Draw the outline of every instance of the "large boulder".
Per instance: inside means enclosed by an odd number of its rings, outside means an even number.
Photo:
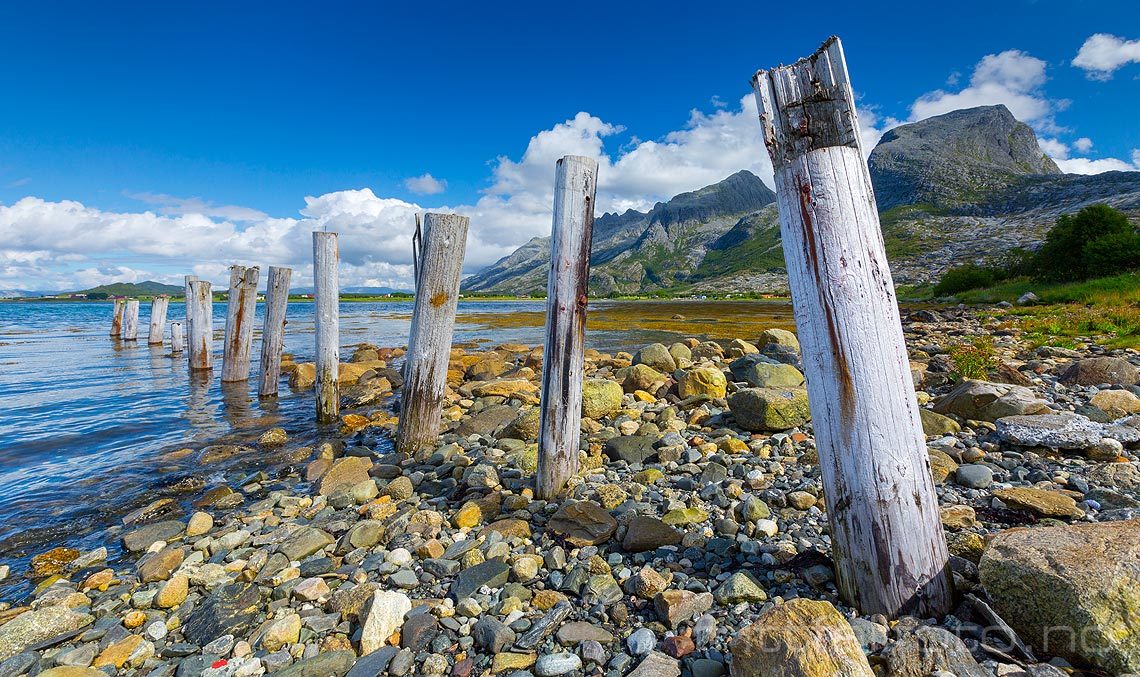
[[[997,434],[1005,441],[1022,446],[1039,446],[1057,449],[1087,449],[1098,445],[1103,437],[1113,438],[1126,445],[1140,441],[1140,430],[1127,426],[1097,423],[1080,414],[1066,413],[1002,417],[996,421]]]
[[[1129,385],[1136,384],[1140,376],[1136,367],[1123,359],[1112,357],[1096,357],[1082,359],[1073,363],[1062,373],[1060,380],[1065,384],[1086,386],[1104,384],[1114,384]]]
[[[731,676],[736,677],[870,677],[874,674],[850,625],[829,602],[797,598],[776,606],[763,613],[755,622],[739,633],[731,645]]]
[[[778,431],[797,427],[810,419],[810,412],[806,390],[800,389],[749,388],[738,391],[728,398],[729,407],[740,427],[750,431]]]
[[[623,379],[622,386],[625,392],[633,392],[640,390],[652,393],[660,388],[665,382],[666,376],[648,365],[642,364],[637,364],[626,369],[620,370],[619,373]]]
[[[995,602],[995,609],[1022,637],[1046,654],[1090,662],[1114,674],[1140,672],[1140,585],[1140,520],[1009,530],[998,535],[984,553],[979,566],[981,582]]]
[[[717,399],[726,397],[727,380],[720,368],[709,366],[690,369],[683,373],[678,382],[678,395],[683,398],[702,395]]]
[[[583,382],[582,397],[582,416],[591,419],[599,419],[621,410],[623,392],[621,384],[607,379],[588,379]]]
[[[795,388],[803,386],[805,381],[803,374],[794,366],[779,362],[767,356],[755,354],[741,356],[730,364],[730,370],[735,381],[746,382],[753,387],[790,388]]]
[[[83,628],[95,621],[92,615],[75,611],[64,606],[46,606],[35,610],[26,611],[0,626],[0,660],[4,660],[21,652],[31,646],[50,638]]]
[[[677,365],[674,358],[667,347],[660,343],[656,343],[645,346],[634,354],[633,361],[633,365],[646,365],[660,372],[670,373],[676,369]]]
[[[967,380],[943,397],[933,408],[934,412],[945,415],[953,414],[968,420],[994,421],[1001,417],[1041,413],[1047,411],[1046,402],[1037,398],[1031,390],[1022,386],[974,380]]]
[[[775,328],[762,331],[756,343],[758,347],[763,348],[773,344],[790,348],[797,352],[800,350],[800,344],[796,335],[792,332],[782,329]]]
[[[1140,413],[1140,398],[1128,390],[1101,390],[1093,395],[1090,399],[1090,404],[1105,412],[1112,419],[1118,419],[1133,414]]]

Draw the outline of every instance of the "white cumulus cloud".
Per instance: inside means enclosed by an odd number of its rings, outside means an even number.
[[[445,191],[447,186],[446,180],[438,179],[433,176],[429,172],[416,177],[411,177],[404,180],[405,187],[411,192],[424,195],[432,195],[441,193]]]
[[[1086,39],[1071,63],[1075,67],[1082,69],[1090,79],[1107,80],[1111,78],[1116,70],[1130,63],[1140,63],[1140,39],[1128,40],[1106,33],[1097,33]]]
[[[1054,112],[1065,107],[1065,102],[1048,98],[1041,89],[1047,80],[1046,62],[1022,51],[1014,49],[984,56],[975,67],[967,87],[955,92],[938,89],[920,96],[911,106],[910,121],[916,121],[960,109],[991,105],[1004,104],[1016,118],[1042,130],[1054,132],[1058,129],[1053,119]]]

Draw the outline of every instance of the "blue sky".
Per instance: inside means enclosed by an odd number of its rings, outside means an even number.
[[[549,183],[553,158],[570,151],[602,154],[602,207],[641,207],[748,167],[765,175],[746,98],[751,72],[808,54],[830,33],[842,36],[870,144],[891,125],[962,106],[1003,101],[1037,130],[1045,149],[1069,171],[1137,168],[1140,131],[1140,10],[1135,2],[1013,2],[913,3],[816,3],[790,6],[762,3],[616,3],[555,12],[551,3],[7,3],[0,8],[0,68],[6,90],[0,118],[0,287],[58,288],[113,279],[176,278],[189,267],[220,279],[229,255],[244,262],[304,264],[304,234],[316,224],[341,227],[347,283],[397,283],[407,279],[404,225],[416,209],[454,208],[473,215],[469,273],[549,227]],[[187,237],[204,238],[210,246],[178,246]],[[368,236],[391,245],[362,243]]]

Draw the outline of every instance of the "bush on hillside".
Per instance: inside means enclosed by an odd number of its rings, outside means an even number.
[[[967,290],[990,286],[997,281],[994,269],[970,263],[948,270],[933,289],[933,295],[938,296],[949,296]]]
[[[1140,236],[1125,214],[1107,205],[1100,204],[1087,207],[1074,214],[1062,215],[1046,236],[1046,242],[1036,253],[1020,248],[1011,249],[987,266],[968,264],[948,270],[932,291],[937,296],[949,296],[968,290],[988,287],[1012,278],[1029,277],[1042,281],[1057,282],[1079,281],[1110,276],[1140,268]]]
[[[1107,250],[1113,247],[1123,245],[1130,248],[1136,237],[1135,230],[1125,214],[1107,205],[1097,204],[1085,208],[1074,214],[1062,215],[1046,236],[1045,243],[1037,254],[1034,266],[1034,278],[1051,281],[1078,281],[1111,274],[1100,270],[1097,263],[1108,262],[1119,265],[1120,260],[1112,257]],[[1089,252],[1098,258],[1090,261]],[[1097,242],[1110,237],[1105,243]]]
[[[1140,268],[1140,235],[1132,232],[1104,236],[1087,243],[1081,252],[1087,271],[1087,277],[1105,277]]]

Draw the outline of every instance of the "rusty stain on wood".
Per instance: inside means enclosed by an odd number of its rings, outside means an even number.
[[[438,292],[431,297],[430,301],[431,305],[438,308],[448,301],[449,295],[445,292]]]

